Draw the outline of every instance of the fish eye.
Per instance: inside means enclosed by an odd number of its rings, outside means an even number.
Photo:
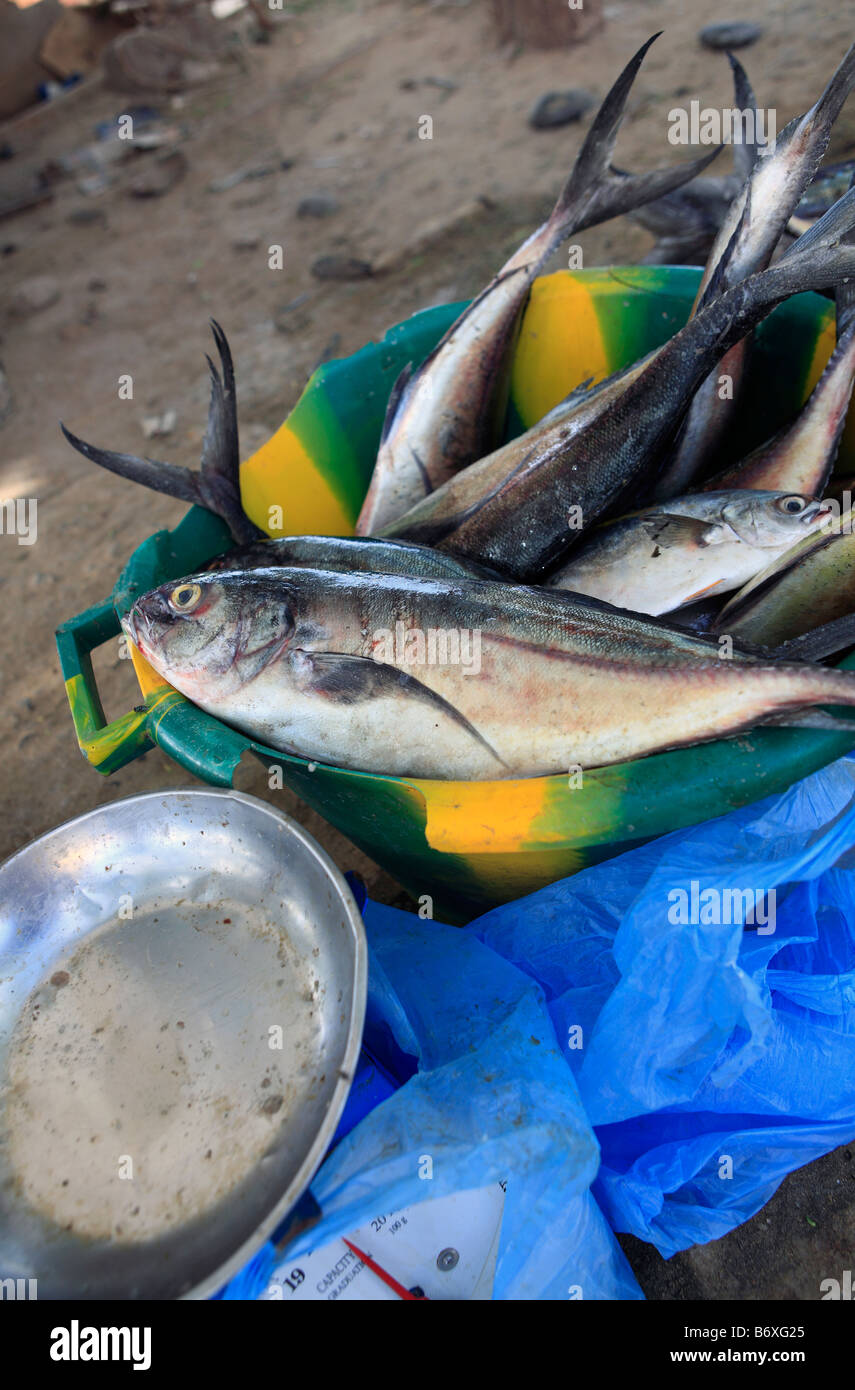
[[[182,613],[186,613],[192,611],[198,603],[202,595],[201,585],[195,584],[182,584],[175,588],[169,596],[169,604],[175,610]]]
[[[807,504],[805,499],[798,495],[790,495],[779,500],[778,505],[783,512],[795,515],[796,514],[802,512]]]

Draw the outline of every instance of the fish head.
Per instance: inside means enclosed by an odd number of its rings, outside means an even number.
[[[820,501],[800,494],[741,490],[731,494],[721,509],[721,517],[745,544],[762,549],[779,549],[793,545],[806,533],[818,527],[829,513],[829,509]]]
[[[159,586],[138,599],[122,622],[124,632],[153,668],[184,694],[200,703],[227,698],[244,687],[285,650],[295,630],[295,597],[278,571],[200,573]]]

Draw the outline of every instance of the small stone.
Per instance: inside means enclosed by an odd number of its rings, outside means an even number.
[[[226,175],[215,179],[208,184],[208,191],[215,193],[228,191],[244,181],[263,178],[270,176],[281,170],[288,170],[293,166],[294,160],[276,157],[249,165],[245,166]]]
[[[701,30],[699,35],[701,43],[708,48],[716,50],[733,49],[747,46],[755,42],[764,32],[761,26],[746,22],[723,22],[707,26]]]
[[[301,200],[297,208],[297,217],[302,218],[325,218],[335,213],[339,208],[339,202],[331,195],[323,193],[309,195]]]
[[[108,287],[105,281],[97,277],[90,279],[87,286],[89,293],[97,293],[106,291]]]
[[[558,127],[579,119],[588,110],[595,104],[596,98],[590,93],[581,89],[572,89],[565,91],[552,91],[545,94],[537,101],[529,117],[529,124],[536,129],[545,129]]]
[[[341,255],[327,255],[319,258],[311,265],[311,272],[316,278],[324,280],[347,281],[367,278],[372,275],[372,267],[368,262],[352,257]]]
[[[12,314],[18,317],[25,317],[49,307],[58,301],[61,295],[59,283],[53,278],[48,276],[38,276],[21,282],[11,297],[10,308]]]
[[[141,423],[143,432],[146,438],[155,438],[167,436],[174,431],[177,421],[177,412],[172,408],[159,415],[144,417]]]
[[[145,172],[131,182],[130,191],[133,196],[140,198],[160,197],[171,190],[185,175],[188,167],[186,157],[182,151],[174,150],[152,160],[147,166]]]
[[[106,214],[102,208],[86,206],[73,209],[67,216],[66,221],[73,225],[90,225],[98,223],[102,224],[106,222]]]
[[[256,250],[260,244],[260,236],[249,234],[245,234],[233,239],[231,244],[234,251],[241,252],[246,252]]]
[[[289,335],[301,332],[311,324],[311,316],[303,307],[311,297],[310,292],[305,292],[294,299],[279,306],[274,310],[273,319],[274,326],[277,331],[283,334]]]

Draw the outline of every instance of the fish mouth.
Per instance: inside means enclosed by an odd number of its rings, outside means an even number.
[[[803,524],[810,525],[823,521],[833,514],[833,508],[827,503],[822,501],[818,501],[810,504],[806,509],[801,519]]]
[[[139,628],[138,616],[132,608],[128,613],[120,618],[120,624],[123,632],[130,643],[145,656],[144,641],[141,636]]]

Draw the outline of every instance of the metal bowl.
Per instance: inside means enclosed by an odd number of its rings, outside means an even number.
[[[144,794],[105,805],[46,834],[0,865],[0,1278],[37,1279],[39,1298],[165,1298],[206,1296],[231,1277],[277,1226],[311,1180],[338,1123],[357,1060],[365,1011],[366,949],[363,924],[348,887],[330,859],[298,824],[263,802],[244,794],[203,789]]]

